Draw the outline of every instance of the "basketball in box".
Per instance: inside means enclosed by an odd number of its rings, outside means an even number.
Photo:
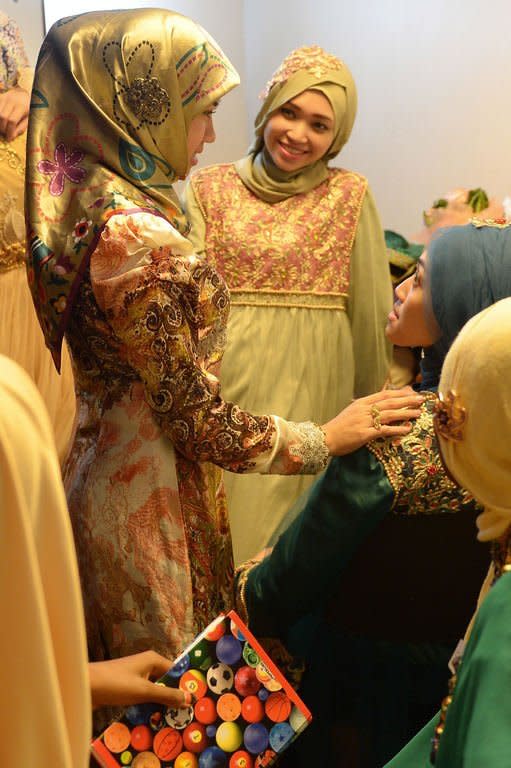
[[[234,611],[216,618],[177,659],[167,674],[157,682],[194,694],[193,706],[174,709],[155,704],[136,705],[128,708],[121,719],[112,723],[92,745],[92,754],[102,768],[259,768],[274,765],[280,755],[311,721],[311,714],[294,690]]]

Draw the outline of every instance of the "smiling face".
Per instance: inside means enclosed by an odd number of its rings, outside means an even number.
[[[198,155],[202,153],[205,143],[212,143],[216,140],[216,136],[213,123],[213,117],[219,102],[215,102],[209,109],[197,115],[192,119],[188,129],[187,140],[189,171],[198,161]]]
[[[388,317],[385,332],[388,339],[397,346],[418,347],[425,347],[430,346],[439,338],[439,334],[435,334],[426,320],[426,296],[424,286],[425,273],[427,260],[427,255],[424,251],[417,264],[416,272],[397,286],[395,290],[395,301],[393,309]]]
[[[276,166],[283,171],[294,172],[312,164],[324,156],[333,142],[335,129],[334,120],[334,113],[329,101],[322,93],[312,90],[306,90],[279,107],[270,117],[264,128],[264,140],[266,148]]]

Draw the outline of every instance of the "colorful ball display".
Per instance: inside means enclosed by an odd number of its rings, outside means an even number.
[[[255,695],[261,687],[261,683],[257,677],[255,669],[249,666],[243,666],[239,668],[235,674],[234,685],[239,694],[243,696]]]
[[[106,746],[112,753],[117,754],[124,752],[129,747],[131,738],[131,732],[127,725],[120,722],[114,722],[106,729],[103,735],[103,739]]]
[[[136,751],[140,752],[149,750],[151,748],[153,741],[153,733],[149,727],[145,725],[136,725],[131,732],[131,745]]]
[[[260,658],[256,651],[252,648],[248,642],[245,642],[243,649],[243,658],[246,663],[251,667],[255,668],[260,662]]]
[[[227,764],[227,754],[222,750],[215,746],[207,748],[199,757],[199,768],[221,768]]]
[[[197,722],[193,722],[184,729],[183,734],[183,742],[186,749],[194,753],[200,753],[207,747],[208,742],[205,725]]]
[[[230,631],[233,636],[242,642],[246,639],[245,638],[241,630],[235,622],[234,620],[231,620],[230,625]]]
[[[254,764],[254,768],[265,768],[273,764],[276,753],[271,749],[266,749],[263,753],[257,756]]]
[[[306,719],[303,713],[294,704],[289,718],[289,722],[292,728],[296,733],[300,731],[304,726]]]
[[[158,757],[152,752],[143,752],[136,755],[131,764],[131,768],[160,768],[160,761]]]
[[[243,749],[234,753],[231,757],[229,763],[229,768],[253,768],[253,759],[251,755]]]
[[[214,658],[212,644],[205,639],[203,639],[191,650],[189,655],[190,661],[190,666],[195,669],[206,671],[213,662]]]
[[[180,679],[179,684],[179,688],[184,691],[192,694],[197,699],[202,698],[207,693],[207,684],[205,676],[200,670],[194,669],[190,669],[184,673]]]
[[[227,693],[222,695],[221,695],[217,702],[216,708],[219,717],[225,721],[234,721],[240,716],[242,704],[238,696],[232,693]]]
[[[240,641],[232,635],[228,635],[226,634],[217,641],[216,646],[216,655],[219,661],[229,665],[232,665],[236,663],[241,659],[242,653],[242,647]]]
[[[173,760],[182,751],[183,741],[180,732],[170,727],[166,727],[162,729],[155,735],[153,743],[153,751],[160,760],[167,761]]]
[[[174,763],[174,768],[198,768],[198,759],[195,754],[188,751],[185,751],[178,755]]]
[[[207,673],[207,684],[212,692],[218,695],[229,692],[232,689],[234,681],[234,675],[231,667],[224,663],[216,663],[211,666]]]
[[[269,734],[269,742],[272,749],[276,752],[280,752],[287,747],[289,743],[293,740],[295,733],[288,722],[280,722],[272,727]]]
[[[199,722],[206,725],[214,723],[217,717],[217,711],[215,701],[208,697],[203,697],[196,702],[194,710],[195,714],[195,719]]]
[[[260,722],[264,718],[265,712],[264,706],[258,696],[250,695],[243,699],[241,707],[241,714],[244,720],[250,723]]]
[[[180,660],[176,661],[167,673],[167,676],[174,679],[180,678],[182,674],[188,670],[190,666],[190,660],[188,655],[186,653]]]
[[[205,634],[205,638],[210,641],[216,642],[218,640],[225,634],[226,630],[225,622],[219,622],[208,631]]]
[[[243,735],[241,729],[237,723],[233,722],[223,722],[218,726],[215,738],[218,746],[224,751],[230,753],[234,752],[241,746],[243,739]]]
[[[267,728],[262,723],[255,723],[247,726],[244,732],[243,738],[246,749],[252,754],[256,755],[263,751],[267,748],[269,741],[269,736]]]
[[[178,730],[182,730],[193,721],[194,713],[193,707],[182,707],[177,709],[169,708],[165,711],[165,721],[167,725]]]
[[[280,723],[288,719],[291,712],[292,706],[291,702],[286,694],[281,691],[271,693],[265,703],[265,712],[269,719],[276,723]]]

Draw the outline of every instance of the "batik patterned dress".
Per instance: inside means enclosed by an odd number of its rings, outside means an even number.
[[[221,610],[231,608],[233,571],[230,535],[220,468],[238,472],[287,473],[316,472],[326,464],[326,450],[321,429],[310,423],[294,424],[272,416],[254,416],[221,399],[216,375],[223,348],[230,296],[223,280],[203,259],[195,255],[189,242],[165,219],[150,213],[137,212],[111,216],[103,231],[83,279],[66,335],[72,349],[79,402],[79,427],[66,470],[66,485],[81,569],[91,657],[96,660],[152,647],[172,657]]]

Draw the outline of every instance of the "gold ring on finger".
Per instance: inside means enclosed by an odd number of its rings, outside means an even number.
[[[381,420],[381,412],[377,405],[372,405],[370,412],[372,420],[372,425],[375,430],[380,431],[382,427]]]

